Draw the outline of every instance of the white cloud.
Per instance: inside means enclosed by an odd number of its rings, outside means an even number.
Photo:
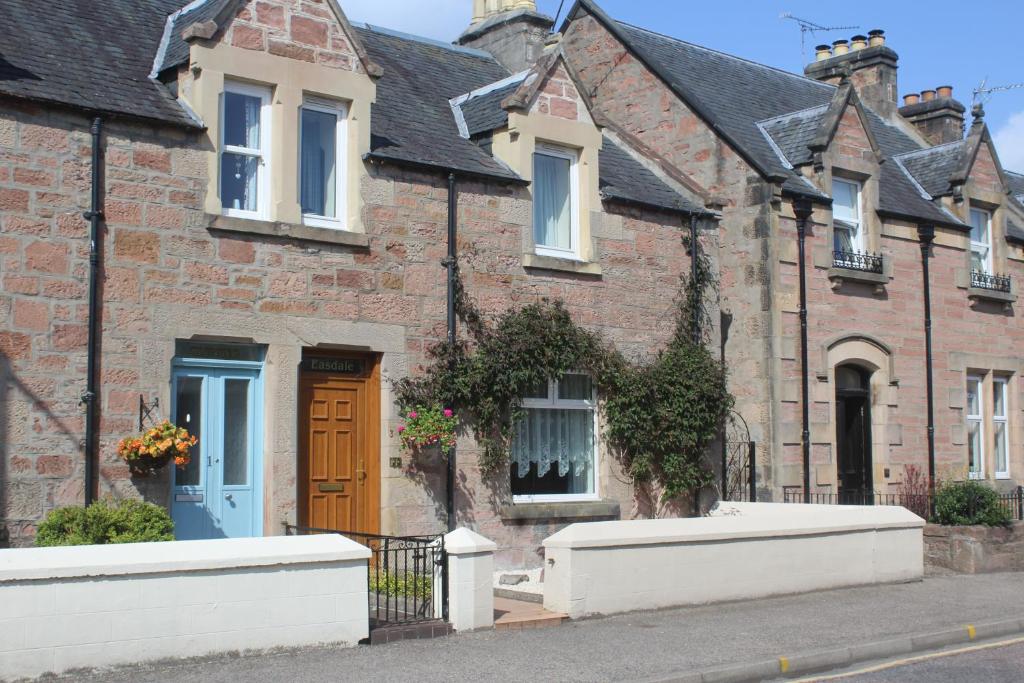
[[[341,6],[351,21],[378,25],[385,28],[444,41],[452,41],[468,26],[471,18],[471,0],[341,0]]]
[[[1007,122],[994,133],[993,137],[1002,165],[1009,170],[1024,172],[1024,110],[1012,115]]]

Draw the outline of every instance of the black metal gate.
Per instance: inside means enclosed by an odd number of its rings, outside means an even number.
[[[756,484],[757,480],[756,455],[756,444],[750,437],[749,430],[745,421],[738,413],[732,412],[727,420],[723,442],[722,463],[721,500],[744,502],[756,502],[757,498]]]
[[[448,622],[448,591],[447,560],[443,535],[417,536],[391,536],[286,525],[286,535],[339,534],[369,548],[372,552],[368,562],[368,589],[370,630],[386,626],[402,626],[438,620]]]

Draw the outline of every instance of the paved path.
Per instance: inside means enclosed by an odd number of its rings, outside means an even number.
[[[148,668],[124,669],[92,676],[78,674],[72,679],[84,683],[138,682],[173,683],[192,681],[238,683],[387,680],[444,681],[625,681],[663,679],[695,670],[709,669],[940,630],[967,624],[1019,618],[1024,614],[1024,573],[931,577],[916,583],[847,589],[728,604],[637,613],[571,622],[555,628],[514,632],[480,632],[427,641],[409,641],[380,646],[345,649],[314,649],[251,657],[219,658]]]
[[[1017,683],[1024,679],[1024,644],[1017,639],[1014,643],[995,646],[984,646],[958,649],[954,652],[918,659],[907,664],[891,666],[861,673],[856,672],[836,678],[819,679],[833,683]]]

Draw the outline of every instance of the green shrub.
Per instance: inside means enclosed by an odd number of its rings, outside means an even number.
[[[103,500],[92,503],[88,508],[72,507],[55,509],[48,514],[38,527],[35,544],[40,547],[166,541],[174,540],[172,519],[164,508],[137,500],[108,501]]]
[[[370,581],[370,590],[381,595],[414,597],[424,599],[430,599],[432,592],[432,577],[406,573],[402,574],[390,572],[371,570]]]
[[[944,525],[968,525],[1009,526],[1012,521],[1009,511],[1001,505],[998,493],[991,488],[977,481],[944,483],[935,493],[935,522]]]

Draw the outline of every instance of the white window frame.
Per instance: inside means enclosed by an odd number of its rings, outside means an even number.
[[[593,460],[594,486],[593,493],[573,494],[555,494],[513,495],[513,504],[572,502],[588,502],[600,500],[599,456],[600,452],[597,395],[597,387],[592,385],[592,394],[590,400],[557,399],[558,380],[548,381],[548,394],[546,399],[526,398],[522,400],[522,408],[528,408],[579,410],[591,410],[593,414],[594,445]],[[588,373],[569,371],[565,375],[583,375]]]
[[[347,129],[348,107],[344,102],[307,97],[301,109],[330,114],[337,116],[335,160],[335,176],[336,188],[335,209],[336,217],[332,217],[303,213],[302,222],[306,225],[342,230],[346,229],[347,207]],[[302,144],[303,138],[301,110],[299,121],[298,180],[297,184],[300,207],[302,194],[301,166]]]
[[[968,426],[972,423],[978,423],[979,435],[978,471],[970,471],[970,462],[968,458],[968,479],[984,479],[986,455],[988,451],[986,438],[985,419],[985,390],[986,384],[982,375],[972,375],[967,376],[967,383],[977,382],[978,414],[970,413],[969,401],[965,401],[965,420]],[[970,430],[967,430],[968,456],[970,447]]]
[[[224,169],[224,153],[230,153],[257,158],[257,187],[258,199],[256,211],[234,209],[224,205],[224,198],[221,197],[223,215],[231,217],[264,220],[269,220],[271,163],[271,87],[231,81],[225,81],[220,104],[220,134],[218,158],[219,173],[217,191],[221,192]],[[260,149],[225,144],[226,123],[225,118],[225,95],[232,93],[260,98]]]
[[[988,242],[975,241],[972,236],[970,243],[970,250],[972,254],[981,249],[985,250],[986,254],[983,262],[985,270],[983,272],[990,275],[993,273],[993,246],[992,223],[992,214],[990,211],[976,207],[970,207],[969,212],[969,218],[976,212],[984,217],[986,227],[985,231],[988,238]],[[973,230],[973,222],[971,224]]]
[[[992,434],[993,462],[994,478],[999,479],[1008,479],[1010,466],[1010,438],[1008,417],[1009,413],[1008,397],[1009,378],[1004,376],[993,376],[993,388],[1001,393],[1003,414],[996,416],[994,395],[993,397],[992,419],[993,423]],[[996,448],[995,437],[997,424],[1003,424],[1003,447],[1005,454],[1005,469],[999,470],[999,454]]]
[[[531,216],[531,237],[534,242],[535,253],[539,255],[581,261],[580,242],[579,154],[577,150],[565,147],[544,143],[536,143],[531,161],[531,174],[535,166],[534,156],[538,154],[570,160],[570,248],[566,250],[536,243],[536,225],[533,224],[535,215]]]
[[[854,188],[857,213],[858,218],[855,223],[854,234],[854,238],[851,242],[855,252],[866,253],[866,245],[864,231],[864,218],[862,193],[863,187],[859,181],[834,176],[832,182],[834,187],[836,183],[848,184]],[[833,233],[836,229],[835,224],[836,220],[833,213]],[[833,251],[835,248],[835,239],[833,235]]]

